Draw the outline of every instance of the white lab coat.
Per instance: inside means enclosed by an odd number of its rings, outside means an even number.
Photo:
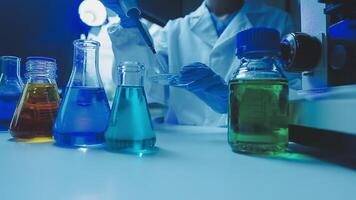
[[[209,12],[204,3],[194,12],[183,18],[175,20],[169,22],[160,33],[154,38],[157,51],[167,59],[170,73],[178,73],[183,66],[196,62],[201,62],[212,68],[216,73],[222,77],[228,82],[232,75],[239,65],[239,61],[235,55],[235,37],[238,32],[254,27],[267,27],[274,28],[280,31],[283,35],[293,31],[293,24],[291,18],[284,12],[278,9],[256,2],[247,2],[231,22],[222,35],[218,38],[214,25]],[[183,89],[171,87],[169,98],[169,110],[167,116],[167,121],[175,121],[181,124],[194,125],[217,126],[226,125],[227,121],[227,116],[215,112],[195,95]]]
[[[182,67],[197,62],[201,62],[212,68],[217,74],[224,78],[227,83],[231,77],[233,73],[239,67],[239,61],[235,55],[235,39],[238,32],[254,27],[267,27],[274,28],[280,31],[283,35],[293,31],[293,24],[291,18],[284,12],[278,9],[256,2],[246,2],[245,4],[231,22],[222,35],[218,38],[214,25],[207,7],[204,3],[194,12],[184,17],[169,22],[159,33],[154,35],[155,47],[160,56],[164,58],[170,73],[178,73]],[[180,88],[170,87],[168,103],[168,112],[166,118],[166,122],[187,125],[216,126],[225,126],[227,123],[227,115],[217,113],[201,100],[189,91]],[[150,85],[146,89],[147,95],[152,97],[148,99],[158,99],[162,92],[157,92],[160,87]],[[120,48],[119,44],[123,43],[112,31],[111,35],[114,51],[116,45],[117,55],[115,58],[120,57],[118,50]],[[141,61],[149,65],[153,61]]]

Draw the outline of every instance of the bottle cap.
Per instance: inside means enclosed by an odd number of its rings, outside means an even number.
[[[236,54],[240,59],[243,57],[253,58],[257,58],[270,55],[277,55],[280,50],[280,34],[277,30],[269,28],[265,28],[259,27],[261,28],[252,28],[238,33],[236,37]]]

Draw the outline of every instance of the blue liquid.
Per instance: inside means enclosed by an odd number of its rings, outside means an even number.
[[[138,153],[147,151],[151,151],[154,147],[156,139],[152,126],[150,114],[147,105],[147,101],[143,87],[139,87],[119,86],[117,89],[114,101],[108,129],[105,135],[106,142],[109,148],[114,150]]]
[[[8,131],[11,121],[17,105],[19,99],[21,94],[19,92],[18,94],[14,93],[15,94],[0,94],[0,131]]]
[[[110,112],[110,110],[106,94],[103,88],[72,87],[66,89],[66,91],[60,107],[54,127],[53,134],[57,145],[64,146],[84,146],[104,143],[104,134],[107,128]]]

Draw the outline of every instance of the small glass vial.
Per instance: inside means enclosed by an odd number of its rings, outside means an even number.
[[[64,94],[53,131],[56,144],[60,146],[77,147],[85,147],[85,146],[102,144],[104,141],[104,134],[107,128],[109,120],[110,110],[108,101],[99,72],[98,65],[100,43],[92,40],[77,40],[73,42],[74,48],[74,57],[72,73]]]
[[[20,100],[17,107],[10,126],[10,132],[14,138],[32,141],[44,139],[52,140],[52,129],[54,121],[56,117],[58,106],[60,100],[57,85],[55,80],[56,76],[56,62],[54,59],[42,57],[28,57],[26,65],[26,69],[27,73],[25,75],[27,81]]]
[[[0,59],[0,66],[2,72],[0,76],[0,109],[1,107],[0,116],[0,131],[8,131],[11,121],[19,99],[22,93],[23,83],[20,77],[20,58],[12,56],[2,56]]]
[[[234,152],[252,154],[272,154],[282,152],[285,150],[288,144],[288,82],[282,73],[279,67],[280,63],[277,57],[279,53],[280,34],[277,30],[266,28],[255,28],[237,33],[237,55],[241,62],[240,66],[229,83],[230,96],[229,101],[228,136],[229,144]]]
[[[119,82],[116,92],[110,119],[108,129],[105,135],[106,142],[108,147],[113,150],[131,153],[153,153],[156,139],[151,120],[151,118],[147,103],[146,97],[143,85],[144,67],[142,64],[134,62],[122,62],[118,68],[119,76],[118,78]]]

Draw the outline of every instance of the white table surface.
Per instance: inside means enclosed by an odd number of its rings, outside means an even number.
[[[257,200],[277,199],[300,200],[310,199],[317,200],[326,200],[333,199],[337,200],[356,199],[356,174],[354,170],[334,164],[325,162],[309,157],[293,153],[289,154],[288,158],[270,158],[249,156],[232,153],[226,141],[226,129],[220,128],[162,126],[156,129],[157,137],[157,145],[160,149],[157,154],[141,157],[133,155],[112,153],[99,148],[86,150],[82,149],[69,149],[59,148],[50,143],[42,144],[32,144],[9,141],[10,137],[9,133],[0,133],[0,200],[90,200],[140,200],[144,199],[165,200]]]

